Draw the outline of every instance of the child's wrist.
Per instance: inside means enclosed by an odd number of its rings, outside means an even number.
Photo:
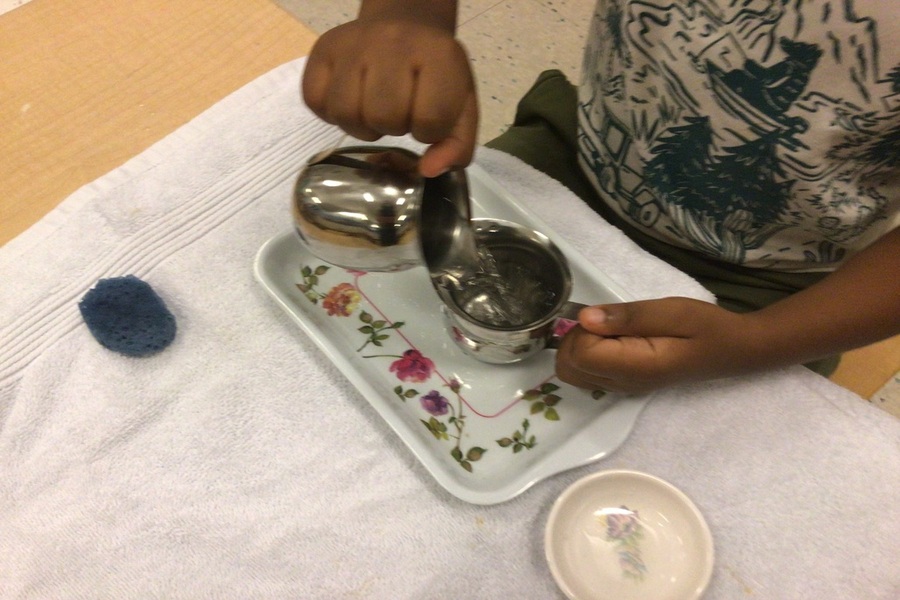
[[[457,17],[457,0],[362,0],[357,20],[365,20],[374,19],[383,20],[392,19],[408,21],[443,30],[451,34],[455,33]]]

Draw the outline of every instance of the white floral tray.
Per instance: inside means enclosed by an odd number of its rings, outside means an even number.
[[[462,354],[444,331],[440,304],[423,267],[396,273],[362,273],[331,266],[308,253],[290,230],[264,243],[257,256],[254,273],[264,288],[333,361],[393,429],[443,487],[462,500],[478,504],[492,504],[511,499],[539,481],[553,474],[603,458],[624,442],[646,401],[571,387],[554,377],[554,351],[548,350],[521,363],[500,366],[484,364]],[[627,300],[629,296],[502,190],[483,170],[475,166],[468,168],[473,216],[505,219],[529,226],[551,237],[568,258],[574,275],[574,301],[605,303]]]

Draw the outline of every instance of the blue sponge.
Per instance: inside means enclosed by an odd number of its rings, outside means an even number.
[[[176,331],[175,318],[149,284],[132,275],[99,280],[94,288],[87,292],[79,304],[80,311],[90,331],[100,344],[111,350],[128,356],[137,357],[149,356],[163,350],[173,341]]]

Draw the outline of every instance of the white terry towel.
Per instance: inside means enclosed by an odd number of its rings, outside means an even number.
[[[707,516],[716,545],[716,567],[707,598],[897,598],[900,593],[900,510],[897,499],[900,465],[900,423],[845,391],[799,367],[761,376],[679,388],[655,394],[624,446],[602,462],[552,477],[510,502],[490,507],[465,504],[441,489],[328,358],[272,303],[252,277],[253,258],[263,242],[289,227],[288,200],[294,176],[307,156],[336,142],[339,133],[316,120],[301,105],[296,91],[303,60],[284,65],[245,87],[125,165],[77,192],[43,220],[0,251],[0,598],[559,598],[543,556],[543,529],[552,501],[576,478],[604,468],[629,468],[656,474],[683,489]],[[636,298],[683,295],[709,299],[695,282],[643,253],[556,183],[500,153],[483,150],[476,156],[479,165]],[[78,314],[77,301],[99,278],[133,274],[153,285],[175,315],[180,329],[172,346],[151,358],[131,359],[109,352],[94,341]]]

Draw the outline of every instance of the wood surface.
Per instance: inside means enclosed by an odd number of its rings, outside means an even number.
[[[0,246],[23,231],[78,188],[111,171],[233,91],[280,64],[309,53],[315,34],[269,0],[128,0],[33,0],[0,17],[0,200]]]

